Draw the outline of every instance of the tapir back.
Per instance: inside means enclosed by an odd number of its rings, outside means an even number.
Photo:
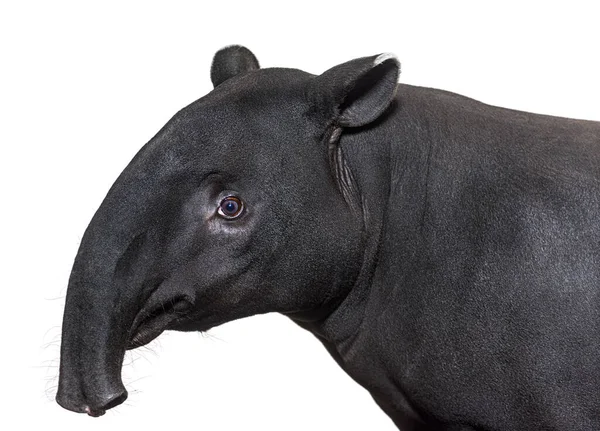
[[[493,107],[448,92],[400,85],[398,100],[390,127],[396,138],[387,143],[390,153],[389,199],[385,203],[385,228],[367,312],[362,337],[365,357],[374,351],[386,368],[363,378],[382,388],[396,388],[399,406],[409,400],[414,412],[425,412],[441,423],[465,423],[477,429],[600,429],[600,398],[597,388],[600,383],[600,268],[600,123],[543,116]]]

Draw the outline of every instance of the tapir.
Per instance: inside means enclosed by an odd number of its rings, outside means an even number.
[[[204,331],[232,320],[267,312],[279,312],[316,336],[345,372],[370,392],[375,401],[402,431],[600,430],[600,123],[527,113],[491,106],[451,92],[399,84],[400,64],[394,55],[384,54],[350,60],[317,75],[286,68],[261,68],[251,50],[235,45],[216,52],[209,72],[215,89],[177,113],[135,156],[111,187],[84,234],[68,282],[62,332],[58,404],[67,409],[97,417],[127,399],[120,372],[126,350],[145,345],[166,330]]]

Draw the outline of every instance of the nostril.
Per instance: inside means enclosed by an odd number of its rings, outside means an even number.
[[[119,394],[117,394],[113,397],[108,400],[102,408],[105,410],[107,410],[117,406],[124,402],[127,398],[128,394],[126,390],[122,390],[124,391]]]
[[[56,400],[59,405],[68,410],[79,413],[84,413],[95,417],[103,415],[109,409],[115,407],[127,400],[128,394],[121,380],[117,369],[107,369],[103,367],[87,369],[68,366],[61,362],[61,370],[58,390],[56,396]],[[90,362],[90,367],[97,366],[95,362]]]
[[[107,398],[104,402],[99,405],[95,407],[86,406],[85,411],[88,415],[94,417],[98,417],[104,415],[108,409],[118,406],[126,400],[128,395],[125,390],[121,392]]]

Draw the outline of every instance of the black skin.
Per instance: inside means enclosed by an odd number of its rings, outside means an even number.
[[[178,113],[137,155],[115,183],[85,232],[70,278],[64,317],[58,402],[67,409],[98,416],[127,397],[120,375],[124,351],[150,342],[164,330],[202,331],[238,318],[266,312],[281,312],[318,337],[342,368],[364,388],[403,431],[600,430],[600,298],[597,292],[600,279],[600,123],[536,115],[489,106],[449,92],[397,84],[399,64],[393,57],[377,56],[352,60],[317,76],[291,69],[260,69],[255,57],[245,48],[233,45],[216,53],[211,72],[215,90]]]

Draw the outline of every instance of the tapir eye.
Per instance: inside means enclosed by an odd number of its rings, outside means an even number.
[[[227,196],[221,200],[218,210],[218,214],[223,217],[227,219],[234,219],[238,217],[242,214],[244,207],[243,202],[238,198],[234,196]]]

